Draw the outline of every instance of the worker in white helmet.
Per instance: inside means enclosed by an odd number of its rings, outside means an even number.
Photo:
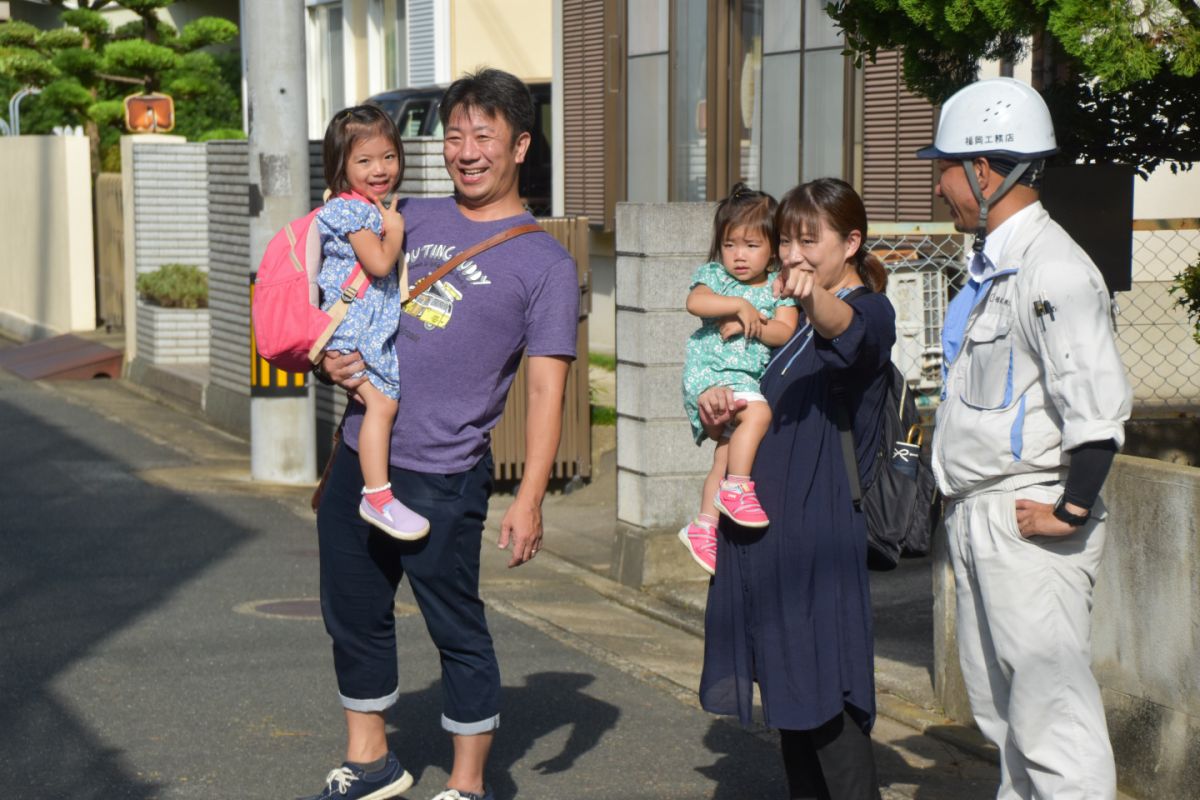
[[[969,278],[948,307],[943,333],[944,387],[934,435],[933,468],[945,497],[950,556],[956,577],[958,649],[972,709],[981,730],[1001,750],[1000,798],[1115,798],[1115,770],[1099,688],[1090,668],[1090,619],[1093,585],[1104,547],[1106,509],[1098,493],[1124,437],[1132,395],[1114,339],[1110,295],[1093,261],[1045,211],[1038,199],[1044,159],[1057,151],[1050,113],[1037,91],[1016,80],[1000,78],[975,82],[944,103],[934,144],[917,155],[937,160],[940,175],[935,194],[947,202],[958,230],[976,234]]]

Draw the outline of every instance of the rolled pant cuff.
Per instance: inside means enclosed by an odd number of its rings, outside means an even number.
[[[498,714],[487,719],[475,722],[465,723],[452,720],[443,714],[441,719],[441,723],[444,730],[457,735],[476,735],[491,732],[499,727],[500,719]]]
[[[351,698],[338,694],[344,708],[351,711],[367,713],[385,711],[397,702],[399,695],[399,687],[391,693],[383,697],[366,699]]]

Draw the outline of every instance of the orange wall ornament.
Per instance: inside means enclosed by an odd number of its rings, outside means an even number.
[[[173,99],[168,95],[157,93],[138,93],[127,96],[124,100],[126,129],[134,133],[168,132],[173,129],[175,122]]]

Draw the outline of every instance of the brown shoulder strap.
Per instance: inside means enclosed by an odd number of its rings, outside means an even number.
[[[432,273],[426,276],[410,289],[410,298],[415,298],[459,265],[481,253],[510,239],[526,234],[543,231],[542,227],[535,222],[507,229],[469,248],[446,262]]]
[[[538,223],[530,223],[507,229],[473,246],[446,262],[411,288],[407,297],[403,297],[404,286],[407,282],[407,260],[403,257],[400,277],[402,290],[402,302],[414,298],[462,263],[484,251],[518,236],[544,230]],[[368,276],[359,265],[359,270],[351,282],[344,286],[340,297],[327,311],[330,319],[325,330],[318,338],[309,352],[309,360],[316,365],[322,357],[324,349],[348,311],[350,305],[358,295]]]

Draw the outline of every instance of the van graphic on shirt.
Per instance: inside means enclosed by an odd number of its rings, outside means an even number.
[[[403,306],[403,310],[410,315],[415,317],[424,324],[425,329],[445,328],[450,320],[453,312],[454,302],[462,299],[463,295],[453,285],[442,280],[438,280],[427,290],[411,300]]]

